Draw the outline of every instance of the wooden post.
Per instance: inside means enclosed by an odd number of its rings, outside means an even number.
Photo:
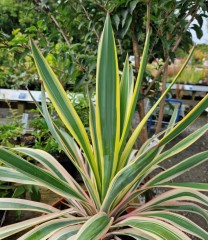
[[[192,101],[196,100],[195,99],[196,92],[194,90],[192,93]]]
[[[24,113],[25,109],[25,103],[21,102],[18,102],[17,105],[18,110],[18,114],[21,115]]]

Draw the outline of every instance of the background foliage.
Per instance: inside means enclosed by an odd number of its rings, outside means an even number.
[[[158,91],[162,82],[162,94],[165,90],[165,84],[167,80],[164,76],[169,64],[176,56],[176,50],[178,49],[185,53],[188,52],[192,43],[190,28],[194,30],[199,38],[203,35],[202,26],[204,18],[202,18],[207,16],[207,1],[203,0],[192,1],[190,0],[169,0],[165,1],[161,0],[154,0],[150,1],[140,0],[129,1],[111,0],[76,0],[78,1],[64,0],[57,1],[51,0],[40,0],[26,1],[11,0],[0,2],[0,12],[2,16],[0,23],[1,34],[0,39],[0,49],[2,56],[0,70],[0,87],[13,88],[21,88],[40,89],[39,80],[32,64],[31,55],[28,45],[29,37],[33,38],[41,49],[44,55],[58,77],[65,89],[72,91],[77,91],[86,92],[86,88],[94,92],[95,82],[95,72],[97,49],[97,44],[100,39],[101,31],[106,14],[109,12],[115,30],[116,44],[118,48],[118,53],[119,69],[122,69],[126,53],[134,57],[134,71],[137,72],[140,64],[141,53],[143,49],[146,30],[150,28],[152,32],[151,37],[148,63],[150,63],[158,58],[163,58],[164,64],[160,66],[156,76],[153,76],[147,71],[144,76],[137,106],[140,119],[143,119],[145,115],[145,108],[144,99],[149,97],[152,102],[161,95],[161,91]],[[143,143],[148,139],[146,126],[142,131],[141,140]],[[163,101],[161,104],[160,119],[162,119],[163,111]],[[147,14],[147,4],[150,7]],[[196,23],[191,25],[195,19]],[[148,80],[152,78],[151,82]],[[160,126],[158,126],[158,133]]]
[[[7,1],[3,0],[0,4],[0,25],[1,33],[0,42],[1,50],[0,87],[13,88],[24,88],[28,85],[33,89],[38,89],[37,76],[32,66],[28,48],[28,36],[36,39],[48,61],[54,69],[63,85],[68,89],[73,89],[82,88],[86,85],[92,87],[95,83],[95,58],[97,51],[96,45],[99,40],[101,32],[101,26],[108,11],[112,17],[117,41],[120,66],[121,69],[127,52],[131,55],[134,55],[138,62],[143,47],[146,25],[146,1],[110,1],[86,0],[70,1],[36,0],[32,1],[22,0],[23,1],[11,0]],[[150,61],[157,57],[164,58],[164,49],[172,60],[175,56],[175,51],[173,48],[178,44],[180,48],[187,52],[192,42],[191,36],[189,28],[186,29],[188,23],[194,19],[198,22],[191,27],[195,30],[199,39],[202,35],[201,27],[203,22],[203,16],[206,16],[207,6],[206,1],[199,0],[195,1],[178,1],[172,0],[166,1],[154,0],[150,1],[151,7],[150,19],[151,21],[152,34],[150,52]],[[144,83],[144,88],[148,88],[148,82]],[[139,63],[136,62],[136,71]]]

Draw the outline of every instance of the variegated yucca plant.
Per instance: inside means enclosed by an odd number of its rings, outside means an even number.
[[[81,174],[85,188],[79,185],[61,165],[49,154],[41,150],[26,148],[15,148],[11,151],[0,147],[0,159],[4,164],[0,169],[0,180],[5,181],[36,185],[47,188],[63,197],[68,204],[68,209],[61,210],[43,203],[20,199],[0,199],[0,210],[26,210],[39,212],[44,214],[32,219],[0,228],[0,240],[28,228],[29,230],[17,239],[26,240],[40,240],[47,239],[54,240],[75,239],[79,240],[114,239],[127,239],[127,235],[134,239],[151,240],[155,239],[180,240],[190,239],[190,234],[201,239],[208,239],[208,235],[206,231],[180,213],[185,211],[197,214],[207,221],[208,213],[204,206],[208,206],[208,197],[201,192],[208,191],[208,183],[177,183],[170,181],[185,172],[207,160],[208,156],[208,151],[201,152],[182,161],[169,169],[151,174],[156,169],[160,169],[160,163],[190,146],[208,130],[208,123],[165,151],[164,146],[179,134],[201,114],[204,109],[208,107],[208,95],[195,106],[186,117],[176,125],[175,121],[177,113],[176,106],[167,130],[151,138],[137,152],[133,147],[145,123],[180,75],[189,60],[193,49],[181,70],[165,92],[135,129],[131,135],[129,130],[145,69],[147,58],[150,34],[147,34],[139,71],[136,81],[133,80],[133,72],[128,62],[128,57],[125,63],[121,79],[119,78],[117,54],[110,18],[107,16],[104,28],[99,45],[97,65],[96,92],[96,103],[90,102],[90,141],[82,123],[66,94],[59,81],[35,44],[31,42],[32,51],[37,68],[44,87],[42,91],[42,104],[39,108],[45,119],[51,132],[59,145],[68,156]],[[58,114],[68,130],[59,129],[54,123],[48,112],[44,88],[47,93]],[[138,200],[147,192],[156,188],[164,188],[165,192],[148,201],[142,202]],[[23,159],[19,153],[29,156],[39,162],[44,168],[35,165]],[[160,139],[157,143],[153,144],[155,137]]]

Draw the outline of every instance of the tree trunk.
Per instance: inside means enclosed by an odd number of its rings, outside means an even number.
[[[140,51],[137,38],[134,30],[134,25],[132,22],[131,28],[132,38],[132,42],[133,52],[135,59],[135,66],[137,73],[140,66]],[[139,99],[136,109],[139,113],[140,122],[145,116],[145,108],[144,99],[140,100]],[[147,126],[145,125],[142,130],[140,135],[141,143],[142,144],[143,144],[147,141],[148,137],[147,130]],[[143,94],[143,91],[141,87],[140,94]]]
[[[160,106],[158,118],[158,121],[156,129],[156,132],[154,133],[158,134],[161,130],[162,123],[163,119],[164,111],[165,102],[165,98],[161,101]],[[168,75],[168,65],[166,65],[166,68],[165,66],[162,80],[162,90],[161,95],[165,92],[166,88],[166,84]]]
[[[139,101],[138,104],[139,115],[140,123],[141,121],[145,116],[145,104],[144,99],[143,99]],[[141,132],[140,139],[141,139],[141,143],[143,144],[148,140],[147,125],[145,124]]]

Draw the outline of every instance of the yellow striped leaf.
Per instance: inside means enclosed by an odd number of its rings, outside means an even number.
[[[141,216],[146,216],[161,220],[171,224],[183,231],[197,237],[201,239],[207,239],[208,237],[208,233],[204,230],[198,226],[190,220],[183,216],[175,213],[166,212],[162,211],[161,212],[157,211],[152,212],[142,213]]]
[[[79,240],[91,240],[100,239],[109,229],[113,221],[113,219],[108,217],[105,213],[100,213],[102,212],[98,213],[89,219],[81,228],[77,234],[76,238],[74,239]]]
[[[165,222],[160,220],[147,217],[137,216],[139,217],[130,217],[118,224],[117,223],[118,228],[120,226],[128,226],[139,229],[144,230],[153,234],[162,239],[181,240],[190,240],[190,238],[177,228],[174,226]]]
[[[99,180],[98,170],[96,162],[94,161],[94,157],[86,131],[80,119],[68,97],[61,84],[51,68],[45,59],[42,54],[36,46],[32,40],[31,43],[31,47],[33,55],[37,68],[40,78],[43,82],[45,88],[57,112],[65,125],[81,147],[85,153],[89,164],[93,173],[94,173],[96,180]]]
[[[121,169],[125,164],[135,141],[129,149],[129,153],[124,156],[123,154],[123,150],[129,133],[129,130],[133,115],[135,110],[136,104],[138,100],[139,90],[140,92],[140,87],[142,83],[144,72],[146,68],[146,64],[147,60],[149,47],[150,37],[150,31],[148,31],[146,38],[144,49],[140,65],[140,67],[135,85],[134,91],[133,92],[133,96],[131,97],[131,101],[128,108],[128,111],[125,122],[124,123],[123,132],[121,133],[120,146],[119,152],[119,156],[121,156],[119,163],[118,169]]]
[[[98,50],[97,72],[96,79],[96,121],[97,135],[99,143],[99,150],[101,163],[102,175],[102,194],[101,199],[103,199],[106,193],[111,180],[115,173],[118,161],[118,152],[120,133],[120,96],[119,79],[118,68],[117,55],[114,37],[109,15],[107,17],[105,23]]]
[[[123,167],[125,164],[133,146],[139,135],[142,129],[151,115],[162,100],[166,95],[171,88],[173,84],[177,81],[178,77],[180,76],[191,57],[193,53],[194,49],[193,47],[189,55],[184,64],[179,72],[173,80],[169,86],[166,90],[154,105],[148,112],[136,128],[128,141],[122,153],[121,158],[121,162],[120,166]],[[122,142],[121,140],[121,144],[125,144]]]

